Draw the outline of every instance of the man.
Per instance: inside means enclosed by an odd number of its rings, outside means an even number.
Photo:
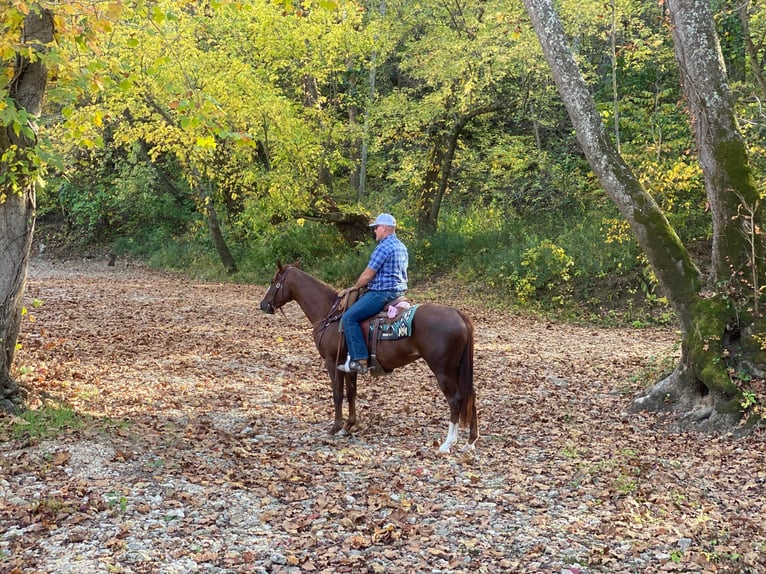
[[[378,313],[389,302],[403,295],[407,289],[408,252],[406,246],[396,237],[396,219],[388,213],[381,213],[370,225],[374,230],[377,245],[371,255],[367,266],[351,289],[358,289],[366,286],[368,290],[343,314],[342,323],[348,350],[348,354],[345,364],[337,366],[339,370],[349,373],[354,372],[365,374],[369,368],[369,354],[361,327],[361,321]]]

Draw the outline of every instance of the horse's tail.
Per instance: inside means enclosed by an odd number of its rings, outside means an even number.
[[[471,425],[473,429],[477,424],[475,420],[476,414],[476,398],[473,381],[474,331],[473,323],[469,317],[462,312],[458,310],[458,313],[464,322],[467,330],[467,340],[459,363],[458,384],[461,399],[460,412],[460,422],[461,426]]]

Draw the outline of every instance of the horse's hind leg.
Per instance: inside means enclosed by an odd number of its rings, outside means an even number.
[[[468,442],[461,450],[465,451],[468,450],[472,450],[475,448],[475,444],[479,437],[478,426],[478,421],[475,400],[471,402],[469,410],[470,415],[469,434],[469,438]]]
[[[345,431],[350,432],[357,426],[356,404],[357,388],[357,373],[351,373],[344,376],[346,389],[346,396],[349,410],[344,429]]]
[[[460,410],[460,397],[454,377],[442,373],[437,375],[437,381],[447,400],[450,411],[450,420],[447,435],[439,450],[440,452],[449,453],[452,446],[457,443],[458,439]]]
[[[457,443],[458,437],[459,423],[450,421],[446,438],[443,444],[440,446],[439,451],[445,453],[449,453],[452,446]]]
[[[461,411],[464,399],[461,395],[455,377],[442,373],[437,375],[437,381],[447,400],[450,411],[450,420],[447,435],[439,450],[446,453],[450,452],[451,447],[457,443],[459,438],[460,418]],[[463,451],[467,450],[471,450],[475,448],[475,443],[479,437],[478,426],[478,421],[476,411],[475,397],[467,399],[471,402],[467,407],[467,412],[469,431],[469,437],[468,442],[462,449]]]

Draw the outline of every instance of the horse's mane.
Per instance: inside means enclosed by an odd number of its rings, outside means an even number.
[[[288,267],[298,271],[302,275],[306,277],[314,283],[325,290],[333,293],[337,295],[339,291],[334,287],[314,276],[303,270],[299,265],[293,264],[287,264],[283,266],[286,268]]]

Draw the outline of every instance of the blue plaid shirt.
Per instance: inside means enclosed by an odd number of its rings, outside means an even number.
[[[376,271],[376,275],[367,286],[371,291],[406,291],[408,278],[407,272],[408,266],[408,251],[405,245],[397,238],[395,234],[391,234],[381,240],[376,247],[371,255],[368,267]]]

